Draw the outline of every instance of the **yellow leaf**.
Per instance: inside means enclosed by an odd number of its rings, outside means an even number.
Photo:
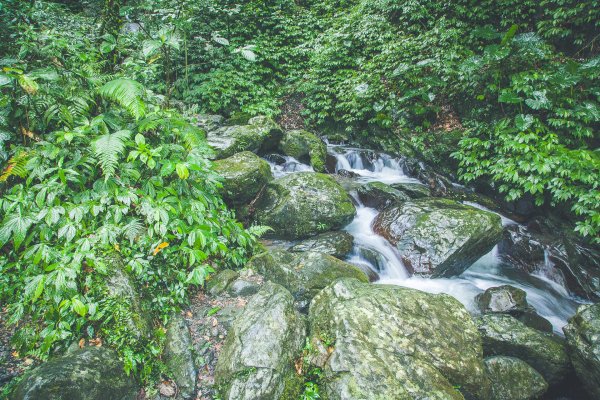
[[[155,256],[157,254],[163,249],[169,246],[169,243],[167,242],[162,242],[154,249],[153,254]]]

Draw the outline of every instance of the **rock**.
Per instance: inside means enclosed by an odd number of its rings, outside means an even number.
[[[370,263],[372,267],[374,267],[378,272],[382,272],[385,269],[386,261],[382,254],[375,250],[367,247],[360,246],[357,250],[358,254],[364,259]]]
[[[337,171],[337,175],[344,178],[351,178],[349,179],[355,178],[360,176],[360,175],[352,171],[351,171],[344,169],[340,169]]]
[[[226,269],[221,271],[215,276],[210,279],[207,283],[207,289],[211,295],[215,296],[221,294],[227,289],[230,284],[238,278],[239,274],[231,269]]]
[[[548,389],[548,384],[539,373],[525,362],[517,358],[501,356],[490,357],[485,359],[485,367],[492,384],[492,393],[491,400],[526,400],[537,399],[543,395]]]
[[[336,181],[327,175],[310,172],[300,172],[285,176],[270,182],[260,194],[255,203],[255,219],[259,224],[270,226],[275,230],[272,236],[287,239],[294,239],[305,238],[322,232],[339,229],[351,222],[354,217],[356,210],[350,197]]]
[[[364,205],[381,211],[382,210],[393,204],[407,201],[411,199],[408,195],[388,185],[381,182],[369,182],[358,189],[358,195],[361,201]]]
[[[520,358],[538,371],[550,385],[559,383],[569,373],[570,363],[564,340],[558,336],[531,328],[509,315],[503,314],[487,314],[475,320],[482,336],[485,355],[502,355]]]
[[[337,162],[337,158],[333,155],[328,153],[326,156],[326,164],[325,168],[327,173],[334,174],[336,171]]]
[[[303,320],[294,308],[293,298],[287,290],[278,284],[266,283],[260,291],[250,299],[244,310],[233,323],[217,362],[214,379],[219,387],[220,398],[227,400],[248,400],[263,399],[284,400],[297,398],[302,388],[303,379],[295,373],[294,360],[300,356],[305,340],[305,328]]]
[[[313,251],[328,254],[341,259],[345,257],[352,251],[354,239],[353,236],[346,232],[342,231],[333,231],[331,232],[327,232],[302,241],[288,249],[290,252],[298,252]]]
[[[586,390],[592,398],[600,399],[600,303],[597,304],[580,306],[575,316],[570,319],[568,324],[563,328],[570,352],[572,363],[576,373]]]
[[[241,278],[237,279],[229,286],[228,291],[230,295],[234,296],[238,296],[245,297],[250,296],[258,292],[260,288],[260,285],[250,280]]]
[[[464,399],[458,388],[466,395],[481,398],[489,398],[489,383],[485,375],[481,342],[476,328],[468,312],[456,299],[444,294],[435,295],[412,289],[389,285],[371,285],[351,279],[341,279],[321,291],[311,302],[309,317],[313,353],[311,358],[313,365],[323,368],[323,390],[328,400],[349,399]]]
[[[40,366],[26,373],[10,397],[11,400],[68,400],[132,400],[136,399],[138,390],[133,377],[125,374],[123,364],[114,351],[104,347],[87,347],[75,351],[65,356],[51,359]]]
[[[401,205],[390,207],[377,216],[373,224],[374,231],[396,246],[406,267],[416,274],[433,277],[448,277],[461,274],[477,260],[490,251],[501,238],[502,230],[501,220],[498,215],[450,200],[435,198],[426,198],[406,202]]]
[[[431,192],[429,188],[423,184],[417,183],[406,183],[397,183],[390,185],[392,188],[401,192],[410,198],[415,199],[429,197],[431,196]]]
[[[282,165],[286,163],[287,161],[285,157],[279,154],[272,153],[265,156],[264,157],[267,161],[273,163],[277,165]]]
[[[212,131],[217,129],[223,125],[224,121],[224,117],[220,115],[215,115],[206,114],[198,116],[198,125],[207,131]]]
[[[189,329],[185,320],[180,314],[174,314],[168,324],[167,328],[164,353],[163,359],[172,377],[176,384],[182,399],[190,399],[195,395],[196,377],[197,372],[194,357],[191,351],[193,347],[192,341]]]
[[[479,308],[482,313],[505,313],[510,315],[521,321],[527,326],[547,332],[553,332],[552,324],[549,321],[537,314],[534,308],[529,305],[526,298],[526,292],[518,288],[508,285],[489,288],[483,293],[478,295],[476,299]]]
[[[292,253],[281,250],[274,250],[254,256],[249,262],[247,266],[262,274],[266,279],[279,284],[288,289],[294,297],[298,309],[305,311],[311,299],[321,290],[339,278],[354,278],[363,282],[368,282],[369,280],[365,273],[355,266],[323,253],[314,252]]]
[[[363,262],[352,261],[351,264],[355,266],[361,270],[368,278],[370,283],[371,282],[375,282],[379,280],[380,278],[379,274],[367,263]]]
[[[215,171],[224,178],[223,185],[222,195],[227,204],[232,205],[237,205],[246,204],[253,200],[260,191],[269,181],[273,179],[270,167],[268,163],[249,151],[245,151],[231,156],[231,157],[214,162]]]
[[[326,161],[327,151],[326,144],[318,137],[314,134],[304,130],[293,130],[284,133],[283,137],[280,143],[280,148],[283,153],[287,155],[295,158],[302,162],[310,164],[316,172],[326,172]]]
[[[254,117],[248,121],[248,125],[244,125],[224,126],[208,132],[207,137],[208,144],[215,150],[216,159],[220,159],[230,157],[237,153],[245,151],[249,151],[260,154],[264,154],[276,149],[279,142],[283,134],[282,130],[272,119],[265,117]]]

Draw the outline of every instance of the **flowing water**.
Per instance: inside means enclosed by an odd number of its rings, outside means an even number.
[[[568,293],[564,286],[544,276],[544,270],[535,274],[530,274],[515,266],[503,262],[498,256],[496,247],[476,262],[461,275],[450,278],[425,278],[417,276],[411,276],[404,266],[395,247],[372,230],[372,223],[379,211],[362,205],[355,193],[351,193],[358,204],[356,218],[344,229],[355,237],[354,251],[348,256],[347,262],[366,265],[379,275],[378,284],[390,284],[413,288],[432,293],[447,293],[462,302],[469,311],[476,314],[478,310],[475,301],[476,295],[491,287],[509,284],[525,291],[530,305],[534,307],[539,314],[551,322],[556,333],[562,334],[562,328],[575,312],[579,302]],[[354,179],[362,183],[376,181],[388,184],[397,183],[419,183],[419,181],[408,176],[402,160],[391,156],[360,149],[329,145],[328,150],[337,160],[336,171],[347,170],[359,175]],[[270,162],[274,175],[278,177],[293,172],[311,170],[311,168],[290,157],[285,157],[285,163],[277,164]],[[500,215],[504,226],[517,223],[504,216]],[[464,202],[466,204],[489,211],[478,203]]]

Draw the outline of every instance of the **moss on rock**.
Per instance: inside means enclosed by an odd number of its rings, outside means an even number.
[[[267,183],[273,179],[269,164],[265,161],[251,152],[244,151],[227,158],[214,162],[215,171],[224,178],[222,194],[225,201],[230,205],[241,205],[249,203]]]
[[[304,162],[309,162],[315,171],[320,172],[326,172],[326,159],[327,153],[326,144],[318,137],[314,134],[304,130],[293,130],[287,132],[284,134],[280,144],[280,148],[283,153]]]

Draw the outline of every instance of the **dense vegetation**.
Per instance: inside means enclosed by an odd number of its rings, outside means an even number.
[[[511,200],[529,196],[538,205],[558,206],[574,218],[578,234],[597,242],[600,234],[600,55],[600,2],[595,0],[490,1],[294,0],[181,1],[161,0],[4,1],[0,2],[0,210],[0,303],[8,303],[13,323],[20,324],[15,339],[19,350],[43,360],[55,349],[83,335],[91,339],[99,335],[119,349],[129,371],[149,383],[163,372],[157,358],[164,333],[160,327],[170,313],[185,303],[189,290],[202,286],[208,275],[221,266],[242,266],[252,253],[263,227],[242,228],[217,192],[221,184],[209,161],[211,151],[194,119],[199,112],[219,113],[239,122],[255,115],[285,116],[292,109],[303,124],[323,134],[417,156],[462,181],[486,185]],[[158,328],[144,341],[130,337],[124,325],[131,307],[105,291],[115,261],[132,273]]]

